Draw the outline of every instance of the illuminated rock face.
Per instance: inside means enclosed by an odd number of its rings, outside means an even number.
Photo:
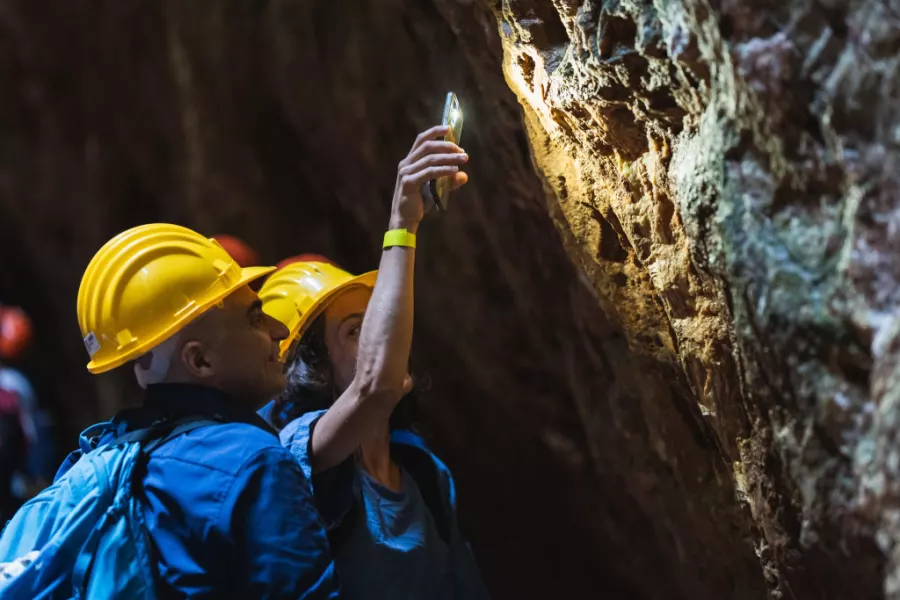
[[[423,398],[429,437],[457,475],[462,523],[496,598],[857,600],[898,595],[894,543],[899,538],[900,322],[895,317],[900,279],[898,17],[888,3],[665,2],[328,0],[324,2],[152,2],[67,3],[64,19],[28,0],[8,0],[0,14],[0,122],[5,124],[0,167],[0,300],[26,305],[38,324],[32,361],[44,399],[60,408],[67,448],[83,424],[108,415],[137,392],[127,373],[89,378],[74,318],[74,299],[82,269],[103,241],[133,223],[162,220],[243,236],[270,262],[301,252],[321,252],[357,272],[375,265],[397,166],[416,134],[437,119],[447,89],[457,91],[464,105],[471,180],[444,218],[424,223],[419,240],[416,367],[430,375],[431,389]]]
[[[898,382],[900,271],[900,7],[896,3],[684,2],[519,1],[494,3],[503,42],[505,75],[524,107],[535,163],[551,194],[551,207],[570,253],[592,280],[602,307],[637,352],[677,366],[706,424],[715,432],[716,450],[730,466],[736,493],[750,515],[755,547],[772,596],[783,598],[851,598],[900,597],[898,501],[900,468]]]

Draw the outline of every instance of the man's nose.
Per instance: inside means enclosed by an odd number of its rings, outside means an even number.
[[[273,340],[279,342],[287,338],[290,332],[288,328],[280,321],[268,315],[264,315],[268,319],[269,325],[270,335]]]

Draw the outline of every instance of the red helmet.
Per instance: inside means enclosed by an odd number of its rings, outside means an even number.
[[[276,266],[278,270],[290,264],[301,262],[317,262],[329,264],[338,268],[341,268],[333,261],[324,256],[317,254],[308,253],[294,256],[285,259],[279,262]]]
[[[32,337],[32,326],[30,320],[24,311],[16,307],[0,307],[0,359],[17,359],[23,355]]]
[[[225,234],[218,234],[213,237],[238,264],[242,268],[260,265],[260,259],[258,253],[243,241],[237,237]]]

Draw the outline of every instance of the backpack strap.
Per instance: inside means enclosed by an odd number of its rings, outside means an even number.
[[[147,427],[122,434],[109,442],[107,446],[123,445],[129,443],[137,442],[142,444],[142,453],[148,454],[167,442],[187,432],[201,427],[218,424],[223,422],[216,417],[211,418],[207,416],[193,416],[172,420],[160,420]]]
[[[221,420],[199,417],[197,418],[190,418],[182,420],[164,436],[149,440],[142,449],[145,454],[149,454],[163,444],[192,430],[211,425],[222,424]]]
[[[204,416],[193,416],[180,419],[159,421],[148,427],[132,431],[119,436],[102,447],[112,447],[136,442],[141,444],[141,452],[137,459],[144,464],[151,452],[167,442],[191,430],[210,425],[219,424],[223,422]],[[107,512],[92,531],[75,560],[72,576],[73,588],[76,592],[76,597],[84,593],[88,575],[92,568],[97,547],[104,531],[105,520],[110,518]],[[134,485],[139,477],[136,470],[129,485]]]
[[[444,503],[444,495],[441,489],[439,473],[437,466],[431,456],[425,451],[417,447],[404,444],[393,443],[390,448],[400,463],[412,477],[419,489],[421,495],[432,516],[439,535],[444,542],[449,544],[450,536],[450,525],[451,521]]]
[[[351,534],[355,528],[363,519],[363,507],[358,497],[356,486],[354,486],[353,493],[353,498],[349,509],[337,526],[327,532],[328,542],[334,554],[349,540]]]

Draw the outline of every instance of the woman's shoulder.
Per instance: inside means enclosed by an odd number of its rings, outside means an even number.
[[[279,433],[282,445],[287,446],[292,443],[303,442],[308,444],[312,431],[313,425],[328,411],[322,410],[305,413],[287,423]]]
[[[317,421],[326,411],[322,410],[306,413],[289,422],[279,432],[279,439],[281,446],[287,450],[300,465],[307,478],[312,478],[312,469],[310,459],[310,450],[312,429]],[[271,423],[266,414],[267,406],[258,413]]]

